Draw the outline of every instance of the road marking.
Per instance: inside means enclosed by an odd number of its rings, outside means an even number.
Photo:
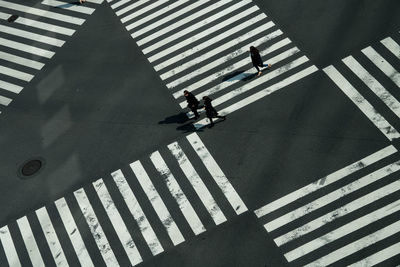
[[[6,256],[9,266],[16,267],[21,267],[21,264],[13,241],[9,231],[8,226],[3,226],[0,230],[0,240]]]
[[[43,0],[41,3],[41,4],[57,8],[64,9],[80,13],[91,15],[95,10],[94,8],[85,7],[83,6],[79,6],[73,3],[64,2],[55,0]]]
[[[26,216],[23,217],[17,220],[17,223],[19,228],[26,248],[28,252],[29,257],[33,266],[45,266],[34,236],[31,229],[30,225]]]
[[[150,157],[151,160],[157,170],[161,175],[171,194],[177,202],[180,209],[185,218],[195,235],[197,235],[207,230],[206,229],[184,193],[173,175],[163,159],[158,151],[153,152]]]
[[[100,252],[107,266],[119,266],[118,262],[109,243],[93,209],[89,201],[83,188],[80,188],[74,192],[75,197],[81,210],[84,217]]]
[[[116,232],[121,244],[125,251],[129,259],[132,266],[134,266],[142,262],[142,258],[122,218],[109,193],[107,188],[102,179],[98,179],[98,180],[92,183],[95,190]]]
[[[218,225],[226,221],[226,218],[211,194],[202,180],[185,154],[177,142],[175,142],[167,146],[176,159],[183,172],[187,178],[190,183],[214,221],[216,225]]]
[[[57,266],[69,266],[63,250],[60,243],[48,213],[45,207],[39,208],[41,209],[36,210],[36,214],[51,252],[54,260]]]
[[[394,127],[383,117],[378,113],[375,109],[349,82],[335,67],[331,65],[323,69],[328,76],[347,96],[367,117],[386,137],[390,140],[400,137],[400,135]]]
[[[115,9],[133,0],[121,0],[111,5],[112,10],[113,9]],[[109,0],[108,2],[110,2]]]
[[[22,91],[23,87],[16,85],[0,80],[0,88],[8,91],[11,92],[18,94]]]
[[[140,0],[138,1],[137,1],[130,5],[116,12],[116,15],[119,16],[120,16],[129,11],[133,9],[138,7],[138,6],[142,5],[150,0]]]
[[[4,106],[8,106],[12,101],[12,99],[5,97],[0,95],[0,104]]]
[[[151,203],[162,223],[166,229],[168,234],[172,241],[175,246],[181,243],[185,240],[174,220],[164,203],[161,197],[154,186],[142,165],[140,161],[136,161],[132,163],[131,162],[130,166],[141,186]]]
[[[397,255],[399,255],[400,251],[400,242],[397,243],[392,245],[391,246],[379,251],[368,257],[362,260],[348,266],[349,267],[357,267],[374,266],[384,261]]]
[[[121,17],[121,22],[124,23],[125,23],[147,12],[158,6],[163,4],[169,1],[170,0],[159,0],[147,6],[146,7],[139,10],[130,14],[129,15],[122,18]]]
[[[246,206],[232,185],[206,147],[197,134],[194,133],[187,136],[186,137],[189,142],[205,166],[211,175],[213,179],[219,187],[236,213],[238,215],[247,211],[248,210]]]
[[[0,51],[0,57],[3,61],[4,60],[17,64],[32,68],[39,70],[40,70],[43,68],[44,64],[40,62],[21,57],[15,55]]]
[[[86,267],[93,267],[94,265],[84,243],[78,228],[75,222],[67,203],[63,197],[54,202],[59,214],[73,247],[76,254],[81,265]]]
[[[147,219],[141,207],[131,189],[129,185],[121,171],[122,170],[117,170],[111,174],[120,192],[124,199],[126,204],[132,215],[136,221],[142,234],[150,249],[153,255],[156,255],[164,251],[164,250],[148,220]]]
[[[14,78],[29,82],[34,76],[30,74],[23,72],[19,71],[6,67],[0,65],[0,73]]]
[[[383,39],[381,42],[383,45],[399,59],[400,59],[400,46],[390,37]]]
[[[29,53],[35,55],[51,59],[55,53],[55,52],[50,51],[32,46],[13,41],[6,39],[0,37],[0,45],[8,47],[14,49]]]

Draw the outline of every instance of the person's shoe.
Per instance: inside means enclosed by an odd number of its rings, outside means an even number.
[[[273,66],[270,64],[268,64],[268,68],[271,68]]]
[[[258,72],[257,77],[261,76],[262,72],[260,72],[262,71]]]
[[[226,120],[226,117],[228,116],[223,116],[223,120]]]

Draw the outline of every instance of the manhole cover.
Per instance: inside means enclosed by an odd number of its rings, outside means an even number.
[[[32,176],[38,173],[43,166],[43,161],[40,159],[32,159],[24,163],[20,169],[20,174],[22,177],[23,178],[27,178]]]

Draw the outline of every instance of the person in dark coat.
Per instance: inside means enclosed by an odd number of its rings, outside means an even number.
[[[199,102],[197,98],[190,92],[186,90],[184,90],[184,95],[188,104],[187,106],[194,114],[196,120],[199,116],[199,115],[197,111],[199,104]]]
[[[211,103],[212,99],[210,97],[206,96],[203,97],[204,106],[204,110],[205,108],[207,118],[210,120],[210,126],[211,128],[214,124],[212,118],[220,118],[225,120],[226,118],[226,116],[219,116],[217,111],[216,110],[212,105]]]
[[[250,55],[252,62],[253,65],[256,69],[258,73],[257,76],[260,76],[262,73],[259,67],[264,67],[264,65],[261,57],[259,53],[258,49],[253,46],[250,46]],[[272,65],[270,64],[267,64],[267,65],[269,69]]]

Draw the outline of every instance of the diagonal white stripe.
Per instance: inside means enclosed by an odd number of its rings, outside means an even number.
[[[34,75],[29,74],[21,71],[17,71],[17,70],[6,67],[0,65],[0,73],[14,78],[29,82],[30,81],[31,81],[34,76]]]
[[[400,254],[400,242],[397,243],[392,245],[391,246],[377,252],[364,259],[357,262],[348,266],[349,267],[357,267],[374,266],[388,259]]]
[[[382,44],[391,52],[399,59],[400,59],[400,45],[399,45],[390,37],[388,37],[381,41]]]
[[[45,266],[40,252],[38,247],[30,225],[26,216],[23,217],[17,220],[17,223],[19,228],[26,248],[28,252],[29,257],[33,266]]]
[[[8,106],[12,101],[12,99],[5,97],[0,95],[0,104],[6,106]]]
[[[14,243],[10,234],[8,226],[3,226],[0,230],[0,240],[2,244],[5,253],[9,266],[16,267],[21,267],[21,265]]]
[[[16,55],[0,51],[0,57],[3,61],[4,60],[17,64],[32,68],[39,70],[40,70],[43,68],[44,64],[40,62],[17,56]]]
[[[52,58],[52,56],[56,53],[51,51],[50,51],[32,46],[13,41],[6,39],[0,37],[0,45],[8,47],[14,49],[29,53],[35,55],[47,58]]]
[[[150,0],[140,0],[138,1],[137,1],[116,12],[116,15],[119,16],[120,16],[131,10],[136,8],[144,4]]]
[[[58,8],[63,9],[69,10],[80,13],[91,15],[95,10],[95,9],[83,6],[79,6],[73,3],[64,2],[55,0],[44,0],[41,2],[43,5],[47,5],[49,6]]]
[[[132,13],[127,16],[123,17],[121,20],[122,23],[125,23],[145,13],[150,11],[155,8],[169,1],[170,0],[159,0],[137,11]]]

